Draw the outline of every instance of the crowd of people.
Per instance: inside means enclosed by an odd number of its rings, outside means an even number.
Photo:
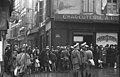
[[[88,73],[89,76],[90,74],[91,65],[98,68],[111,67],[117,68],[118,65],[117,64],[119,60],[118,61],[119,52],[117,46],[118,45],[106,45],[104,48],[102,45],[98,46],[98,45],[93,46],[92,44],[88,46],[86,42],[82,44],[76,43],[75,45],[71,46],[70,45],[66,46],[61,46],[53,47],[46,46],[46,48],[45,48],[40,51],[38,47],[31,48],[33,47],[26,45],[28,44],[23,44],[23,47],[19,48],[16,44],[13,49],[9,43],[5,49],[4,61],[5,65],[5,72],[9,73],[14,70],[16,66],[26,65],[25,62],[26,62],[28,66],[27,67],[33,72],[63,72],[73,70],[74,72],[74,77],[78,77],[77,70],[81,69],[82,71],[81,73],[82,77],[85,77],[85,68]],[[24,53],[27,54],[27,60],[25,60],[26,57],[21,55],[24,55],[20,53]],[[91,63],[91,59],[93,60],[92,65]]]

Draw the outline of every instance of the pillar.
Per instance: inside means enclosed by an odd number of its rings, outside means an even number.
[[[4,67],[3,55],[4,53],[4,36],[5,32],[4,31],[0,31],[0,77],[4,77],[3,76],[4,69],[3,71]]]

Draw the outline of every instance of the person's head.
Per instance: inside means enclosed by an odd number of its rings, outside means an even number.
[[[84,48],[85,51],[89,49],[89,46],[87,45],[85,45]]]
[[[27,47],[29,48],[27,49],[32,50],[32,47],[30,46]]]
[[[25,48],[23,48],[22,47],[21,52],[25,52]]]
[[[58,49],[60,49],[60,46],[55,47]]]
[[[49,51],[50,50],[49,46],[46,46],[45,50],[46,48],[46,51]]]
[[[7,47],[10,47],[10,44],[7,44]]]
[[[51,50],[54,50],[54,48],[55,47],[51,46]]]
[[[23,44],[23,48],[28,48],[28,44]]]
[[[18,46],[16,44],[14,47],[15,48],[13,49],[18,51]]]
[[[109,46],[109,44],[105,44],[107,45],[104,47],[108,48]]]
[[[116,48],[114,44],[112,48],[115,49]]]
[[[18,54],[22,52],[22,49],[20,48],[18,48]]]
[[[112,45],[111,43],[110,48],[113,48],[113,44]]]
[[[69,45],[68,44],[67,49],[70,49],[71,46]]]
[[[76,43],[74,46],[74,49],[80,49],[79,44],[80,43]]]

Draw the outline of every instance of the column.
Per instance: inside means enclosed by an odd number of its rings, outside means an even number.
[[[0,77],[4,76],[3,75],[3,67],[4,69],[3,64],[3,56],[4,44],[3,36],[3,32],[1,30],[0,35]]]

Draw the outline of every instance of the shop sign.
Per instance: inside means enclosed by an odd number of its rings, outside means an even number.
[[[97,33],[96,36],[96,43],[97,45],[101,45],[105,46],[107,44],[111,45],[112,44],[117,44],[118,39],[117,35],[118,37],[117,33]]]
[[[103,21],[119,21],[119,16],[111,16],[99,15],[93,14],[95,15],[81,15],[67,14],[56,14],[55,16],[55,20],[74,20],[72,21],[79,20],[90,20]]]

